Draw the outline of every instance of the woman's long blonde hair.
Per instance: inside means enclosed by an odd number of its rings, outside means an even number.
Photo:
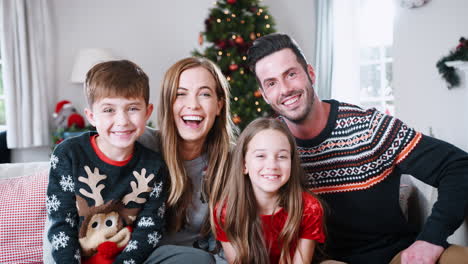
[[[192,184],[184,168],[179,148],[181,139],[178,134],[173,111],[173,105],[176,99],[176,95],[179,84],[180,75],[186,70],[198,67],[202,67],[210,72],[216,83],[216,92],[218,99],[223,101],[223,106],[221,112],[216,118],[212,128],[207,136],[203,149],[208,161],[203,187],[204,198],[210,201],[217,200],[221,189],[224,186],[225,172],[229,162],[229,152],[234,142],[234,127],[230,115],[230,88],[228,82],[216,64],[205,58],[190,57],[180,60],[170,67],[165,74],[160,93],[160,99],[158,107],[158,125],[161,132],[161,143],[163,155],[167,165],[170,176],[170,187],[168,201],[169,230],[174,231],[180,230],[187,222],[187,208],[192,204],[192,195],[193,189]]]
[[[282,207],[287,213],[288,217],[277,241],[281,250],[281,263],[292,263],[290,249],[296,245],[299,238],[299,230],[303,214],[303,192],[309,192],[305,186],[305,174],[301,166],[294,139],[285,125],[276,119],[266,118],[259,118],[250,123],[243,131],[232,154],[232,161],[229,172],[226,186],[216,207],[215,218],[225,232],[236,253],[235,263],[269,263],[269,245],[265,244],[262,225],[253,189],[249,176],[244,174],[245,158],[249,143],[255,135],[261,131],[268,129],[279,131],[287,137],[291,148],[291,169],[289,181],[278,190],[278,206]],[[225,216],[221,218],[223,208],[225,208]]]

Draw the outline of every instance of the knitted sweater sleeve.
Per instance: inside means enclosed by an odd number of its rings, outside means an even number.
[[[415,142],[414,146],[408,145],[406,151],[402,151],[398,160],[397,168],[401,169],[402,173],[409,174],[437,188],[438,192],[438,198],[432,209],[432,212],[426,221],[417,239],[445,247],[448,246],[447,239],[461,224],[465,216],[468,203],[468,154],[460,149],[446,142],[427,136],[419,134],[418,142]]]
[[[162,238],[163,230],[164,226],[165,204],[167,196],[167,189],[168,185],[167,180],[167,171],[164,166],[154,173],[155,177],[152,185],[152,189],[149,195],[145,196],[147,199],[143,208],[140,212],[133,226],[133,231],[130,240],[124,250],[117,257],[113,263],[143,263],[157,246]]]
[[[75,204],[75,199],[74,184],[72,176],[72,162],[70,158],[66,153],[66,149],[63,144],[60,144],[51,156],[51,168],[49,174],[49,181],[47,191],[46,206],[49,219],[51,225],[47,235],[52,247],[52,255],[56,263],[80,263],[80,247],[78,237],[78,219],[77,210]]]

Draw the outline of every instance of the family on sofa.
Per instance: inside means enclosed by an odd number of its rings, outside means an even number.
[[[154,106],[148,102],[149,94],[148,76],[131,61],[114,61],[98,64],[88,72],[85,84],[85,95],[89,103],[84,115],[97,130],[65,141],[56,147],[51,157],[46,206],[49,219],[46,232],[49,243],[44,245],[44,263],[224,263],[444,263],[465,263],[468,259],[468,248],[447,243],[447,238],[463,223],[468,205],[468,154],[452,145],[419,133],[399,120],[372,109],[366,109],[334,100],[320,100],[314,90],[315,74],[295,41],[285,34],[270,34],[256,40],[248,52],[248,61],[251,72],[256,76],[263,98],[280,117],[275,119],[261,118],[248,125],[236,141],[236,132],[229,115],[229,83],[214,63],[204,58],[186,58],[177,62],[166,71],[160,91],[160,101],[157,106],[159,131],[144,128]],[[416,231],[408,224],[399,205],[400,178],[402,174],[410,174],[424,182],[438,188],[438,199],[421,230]]]

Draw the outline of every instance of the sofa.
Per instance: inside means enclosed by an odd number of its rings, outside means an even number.
[[[26,163],[0,164],[0,263],[42,263],[42,246],[43,232],[46,215],[46,209],[45,205],[49,166],[49,162],[32,162]],[[437,195],[436,189],[408,175],[404,175],[401,180],[400,203],[403,212],[411,223],[420,227],[428,215]],[[461,227],[449,238],[449,242],[460,245],[468,246],[468,216]]]

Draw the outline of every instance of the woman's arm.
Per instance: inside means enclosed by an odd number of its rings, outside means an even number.
[[[294,254],[293,263],[296,264],[307,263],[311,263],[314,253],[315,246],[316,242],[314,240],[306,239],[299,239],[296,250]],[[224,244],[223,247],[224,249]]]
[[[222,242],[221,240],[221,242],[224,252],[225,257],[228,262],[229,263],[233,263],[236,257],[236,253],[234,248],[233,247],[230,242]]]

